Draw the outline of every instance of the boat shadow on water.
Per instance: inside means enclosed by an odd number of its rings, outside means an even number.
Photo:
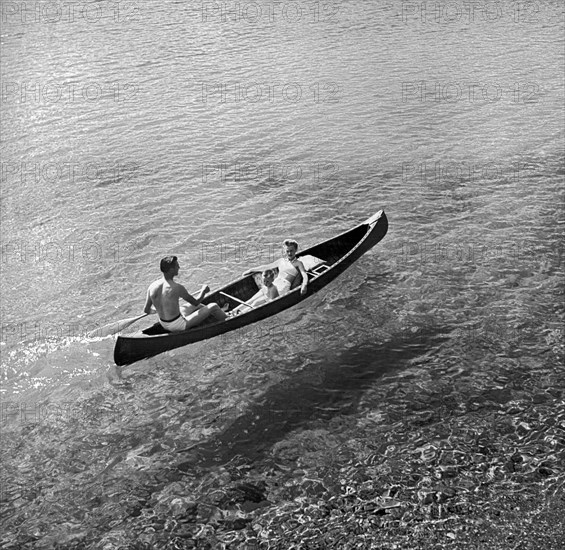
[[[255,461],[268,456],[274,445],[285,438],[288,433],[300,428],[306,428],[317,422],[328,423],[333,417],[352,415],[359,411],[364,394],[385,375],[399,372],[409,368],[413,360],[427,354],[448,339],[438,328],[422,330],[415,339],[413,334],[397,337],[383,343],[367,342],[353,349],[339,351],[330,357],[326,354],[307,355],[302,360],[303,366],[293,378],[288,377],[271,387],[242,414],[235,417],[223,430],[206,441],[190,448],[180,451],[186,462],[178,465],[180,469],[188,469],[196,465],[204,467],[225,464],[237,456],[245,460]],[[289,361],[289,365],[281,364],[280,369],[292,373],[297,362]]]

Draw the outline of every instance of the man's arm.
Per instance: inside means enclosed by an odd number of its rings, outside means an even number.
[[[307,273],[301,261],[298,261],[297,264],[298,269],[302,276],[301,293],[301,295],[303,295],[307,292],[308,277]]]
[[[206,293],[210,290],[210,288],[207,284],[203,284],[201,288],[195,298],[199,303],[203,298]]]
[[[146,314],[150,314],[155,313],[155,309],[152,309],[153,304],[149,289],[148,289],[147,293],[145,306],[144,309],[144,313]]]
[[[200,302],[206,293],[210,290],[208,285],[203,285],[198,293],[195,298],[190,294],[184,286],[179,284],[179,296],[189,303],[195,307],[202,305]]]

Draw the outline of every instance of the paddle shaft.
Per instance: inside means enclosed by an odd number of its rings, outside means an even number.
[[[123,328],[126,328],[135,322],[149,315],[148,313],[145,313],[133,319],[128,320],[124,320]]]
[[[149,313],[145,313],[134,318],[129,318],[118,321],[115,321],[93,331],[88,334],[89,337],[100,337],[109,336],[121,331],[143,318],[149,315]],[[196,307],[199,309],[205,305],[200,304]],[[201,300],[203,296],[201,294],[200,298]]]
[[[252,305],[235,297],[220,291],[219,293],[224,296],[238,302],[243,305],[247,306],[251,308],[252,308],[256,307]]]
[[[112,335],[123,330],[139,320],[145,317],[150,314],[145,313],[134,318],[130,318],[124,319],[110,323],[92,331],[88,333],[88,337],[103,337]]]

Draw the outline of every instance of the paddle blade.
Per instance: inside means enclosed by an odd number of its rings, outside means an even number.
[[[113,322],[104,326],[94,330],[88,333],[88,337],[104,337],[112,335],[123,330],[142,318],[148,315],[144,314],[137,317],[125,319],[118,321]]]

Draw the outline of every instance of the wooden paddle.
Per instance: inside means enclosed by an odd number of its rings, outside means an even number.
[[[91,338],[96,337],[104,337],[112,335],[123,330],[131,325],[137,321],[145,317],[150,314],[145,313],[137,317],[124,319],[110,323],[102,327],[89,332],[87,336]]]

